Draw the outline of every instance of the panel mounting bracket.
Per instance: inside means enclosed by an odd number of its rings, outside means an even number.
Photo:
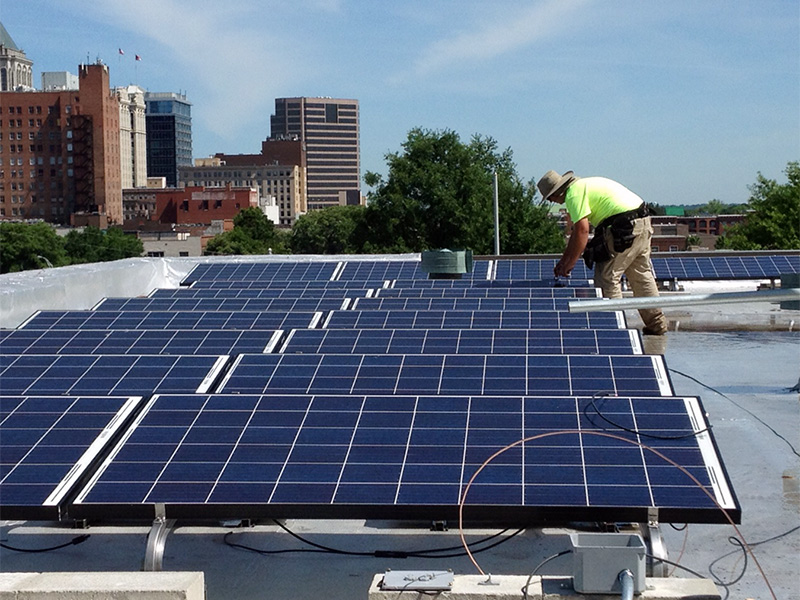
[[[167,537],[175,525],[175,519],[166,519],[165,504],[158,503],[154,506],[156,515],[148,535],[144,561],[142,571],[161,571],[162,569],[164,551]]]
[[[660,528],[659,519],[658,508],[654,507],[648,507],[648,522],[642,526],[642,533],[648,550],[647,555],[647,575],[651,577],[667,577],[667,563],[663,561],[668,560],[668,553],[664,539]]]

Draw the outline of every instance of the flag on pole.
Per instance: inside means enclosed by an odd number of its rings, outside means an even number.
[[[141,61],[141,59],[140,55],[136,54],[135,56],[135,60],[137,61]]]
[[[120,48],[118,50],[119,55],[124,55],[124,51]]]

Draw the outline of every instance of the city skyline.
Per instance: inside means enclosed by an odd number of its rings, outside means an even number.
[[[796,2],[781,0],[758,2],[676,1],[663,6],[622,0],[612,3],[583,0],[424,2],[394,4],[339,0],[301,0],[294,3],[233,1],[223,4],[169,0],[124,3],[117,0],[58,2],[32,0],[2,4],[0,19],[18,46],[33,60],[34,86],[40,87],[41,71],[77,71],[78,64],[100,59],[109,66],[111,86],[136,84],[151,92],[183,92],[192,104],[193,157],[202,158],[217,153],[256,153],[267,135],[276,97],[327,96],[358,99],[361,107],[361,170],[388,174],[384,154],[401,151],[409,129],[454,130],[467,142],[473,133],[494,138],[501,150],[511,147],[520,177],[530,181],[550,169],[616,178],[648,200],[660,204],[746,201],[758,172],[783,182],[786,163],[798,159],[800,122],[800,22]]]

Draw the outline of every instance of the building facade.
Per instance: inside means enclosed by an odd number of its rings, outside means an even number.
[[[146,153],[147,175],[151,177],[166,177],[168,187],[177,187],[179,167],[192,165],[192,147],[191,104],[184,94],[172,93],[153,93],[147,92],[144,98],[146,106]]]
[[[232,220],[241,210],[252,207],[258,208],[258,192],[248,187],[239,187],[227,186],[223,188],[208,189],[201,186],[188,186],[184,188],[168,188],[156,192],[156,212],[155,219],[164,224],[211,226],[212,221]]]
[[[137,86],[132,85],[125,87],[120,87],[115,90],[120,106],[120,139],[121,179],[123,189],[143,187],[147,186],[147,169],[146,122],[145,117],[146,107],[144,99],[145,91]]]
[[[33,90],[32,60],[28,59],[24,51],[18,47],[4,26],[0,22],[0,92]]]
[[[243,187],[251,187],[257,190],[262,211],[270,217],[269,211],[264,209],[272,204],[276,204],[278,221],[274,221],[276,225],[290,227],[298,216],[306,212],[303,184],[304,180],[302,169],[296,165],[264,164],[264,155],[218,155],[210,159],[199,159],[194,167],[181,167],[180,172],[180,185],[185,186],[204,186],[208,188],[222,188],[226,186]]]
[[[270,141],[300,140],[304,147],[306,164],[305,183],[308,211],[336,205],[361,204],[359,104],[357,100],[347,99],[294,97],[275,99],[275,114],[270,117]]]
[[[119,102],[109,87],[109,67],[99,62],[93,65],[79,65],[79,90],[0,92],[0,219],[39,219],[59,224],[83,224],[85,218],[120,224],[123,218],[120,167]]]

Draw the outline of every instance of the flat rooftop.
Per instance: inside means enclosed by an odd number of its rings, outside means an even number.
[[[742,523],[738,527],[778,598],[796,597],[800,554],[800,405],[798,391],[789,391],[800,379],[800,311],[783,310],[766,302],[668,311],[672,331],[662,338],[645,339],[645,351],[664,355],[675,394],[701,396],[721,454],[742,507]],[[279,523],[180,523],[165,541],[164,570],[205,572],[208,599],[365,598],[373,575],[388,570],[452,569],[456,574],[477,574],[474,566],[461,551],[457,523],[414,522],[292,519]],[[132,571],[141,568],[149,527],[113,523],[89,524],[86,529],[74,530],[71,523],[2,521],[0,525],[0,542],[11,547],[34,549],[62,544],[81,534],[91,535],[84,543],[49,552],[23,553],[0,548],[0,572]],[[174,287],[189,267],[177,262],[138,260],[103,266],[69,267],[66,273],[36,272],[2,280],[16,289],[16,299],[1,291],[2,327],[11,327],[38,308],[88,308],[103,296],[136,296],[156,287]],[[729,540],[739,534],[730,525],[663,525],[662,531],[671,560],[702,575],[729,584],[730,598],[768,598],[771,592],[751,557],[746,559],[739,545]],[[494,575],[527,575],[544,559],[570,547],[566,529],[541,528],[500,534],[500,530],[467,528],[467,538],[478,549],[507,539],[474,555],[483,570]],[[548,563],[538,574],[569,575],[572,563],[567,556]],[[385,551],[410,553],[448,548],[436,558],[388,558]],[[687,283],[688,291],[724,291],[717,285]],[[735,288],[756,290],[761,281],[736,282]],[[629,326],[638,326],[635,313],[628,313]],[[672,577],[693,576],[675,567]]]

